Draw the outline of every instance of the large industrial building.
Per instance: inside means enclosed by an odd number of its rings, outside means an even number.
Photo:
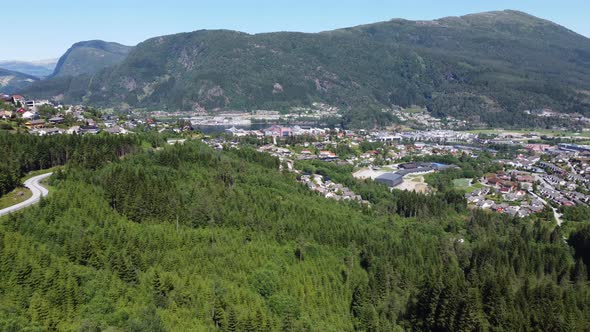
[[[375,177],[375,181],[386,185],[390,187],[395,187],[399,185],[403,182],[403,176],[405,175],[394,173],[385,173],[376,178]]]
[[[390,187],[395,187],[399,185],[403,182],[403,177],[408,174],[415,173],[423,173],[431,171],[438,171],[451,168],[459,168],[455,165],[447,165],[438,163],[420,162],[415,163],[407,163],[399,165],[400,170],[395,172],[387,173],[381,175],[374,180],[377,182],[382,183]]]

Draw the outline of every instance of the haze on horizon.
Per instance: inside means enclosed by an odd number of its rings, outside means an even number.
[[[227,29],[253,33],[284,31],[317,32],[399,18],[414,20],[427,20],[487,11],[510,9],[519,10],[557,23],[585,36],[590,36],[590,23],[585,15],[590,11],[590,2],[582,0],[564,0],[559,2],[532,0],[513,1],[501,0],[490,2],[467,0],[454,0],[442,2],[438,0],[419,0],[415,1],[385,0],[360,1],[356,0],[329,0],[320,2],[307,0],[293,1],[281,1],[261,0],[254,3],[235,0],[202,1],[174,0],[165,1],[113,0],[74,2],[66,0],[47,1],[43,0],[32,0],[24,4],[27,20],[26,24],[12,25],[4,36],[3,50],[0,60],[32,61],[58,58],[73,44],[80,41],[97,39],[116,42],[127,45],[133,45],[155,36],[205,29]]]

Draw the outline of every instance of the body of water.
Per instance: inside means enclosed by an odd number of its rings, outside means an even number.
[[[194,129],[200,131],[205,134],[225,133],[227,129],[234,127],[238,129],[249,130],[258,130],[271,127],[274,124],[252,124],[248,125],[204,125],[198,126],[200,125],[193,126]],[[280,125],[282,124],[277,124]]]
[[[284,124],[268,123],[266,124],[260,124],[238,125],[193,125],[193,128],[200,131],[205,134],[225,133],[227,129],[234,127],[238,129],[249,130],[258,130],[262,129],[269,128],[274,125],[284,126],[291,127],[296,125],[294,124]],[[298,124],[301,126],[308,126],[325,128],[325,126],[314,124]]]

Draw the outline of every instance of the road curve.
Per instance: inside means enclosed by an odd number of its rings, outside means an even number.
[[[25,187],[31,190],[32,194],[30,198],[23,202],[14,205],[4,209],[0,210],[0,217],[17,211],[24,208],[37,203],[40,201],[40,198],[45,196],[48,194],[48,190],[41,185],[40,182],[41,181],[52,175],[52,172],[36,176],[35,176],[25,181],[24,184]]]

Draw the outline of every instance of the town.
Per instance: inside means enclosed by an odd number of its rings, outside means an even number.
[[[447,157],[467,159],[476,165],[484,154],[492,157],[494,171],[489,171],[476,178],[458,178],[453,181],[458,190],[462,190],[470,207],[489,210],[517,217],[525,217],[551,209],[558,224],[562,222],[560,207],[588,206],[590,202],[590,146],[567,143],[550,144],[551,138],[545,143],[527,143],[539,140],[539,133],[502,135],[492,138],[462,131],[442,130],[397,132],[318,128],[297,126],[289,127],[276,125],[260,130],[246,130],[233,127],[225,131],[233,138],[211,140],[219,149],[229,141],[237,147],[241,138],[251,137],[265,143],[257,150],[270,153],[287,163],[289,169],[293,170],[294,160],[314,160],[354,167],[354,177],[361,179],[371,179],[395,189],[408,190],[427,193],[433,190],[427,179],[430,174],[460,169],[458,165],[435,162],[410,162],[419,159],[443,160]],[[300,178],[308,187],[328,198],[364,201],[360,197],[341,185],[328,181],[316,174],[306,174]],[[507,151],[501,152],[495,148],[502,148]],[[338,195],[340,189],[345,195]]]
[[[0,95],[0,130],[25,131],[33,135],[84,134],[132,134],[137,131],[154,130],[178,135],[169,139],[170,144],[177,144],[194,135],[201,126],[225,126],[217,132],[200,137],[214,148],[237,147],[255,139],[257,150],[278,157],[281,162],[281,168],[298,174],[298,180],[311,190],[327,198],[368,204],[367,200],[347,187],[320,174],[309,174],[296,168],[297,162],[316,161],[351,167],[351,175],[358,180],[370,179],[396,190],[407,190],[428,194],[438,190],[432,184],[437,174],[461,174],[461,165],[441,162],[459,158],[477,165],[485,155],[494,162],[478,177],[459,177],[452,179],[454,188],[464,193],[465,200],[471,208],[483,209],[518,217],[524,217],[551,209],[558,223],[562,222],[562,207],[585,206],[590,205],[590,146],[579,144],[590,140],[586,135],[562,132],[508,131],[496,130],[490,131],[464,130],[466,123],[450,118],[441,120],[428,115],[425,110],[391,110],[395,115],[415,128],[374,130],[362,129],[354,130],[305,124],[310,122],[301,121],[291,125],[279,125],[287,119],[319,120],[340,116],[335,108],[322,104],[314,104],[312,108],[298,108],[298,117],[293,114],[284,115],[274,111],[255,111],[251,113],[232,113],[217,115],[156,112],[148,113],[108,114],[80,105],[65,106],[45,100],[28,100],[19,95]],[[268,124],[252,130],[252,121]],[[551,116],[546,110],[537,116]]]

